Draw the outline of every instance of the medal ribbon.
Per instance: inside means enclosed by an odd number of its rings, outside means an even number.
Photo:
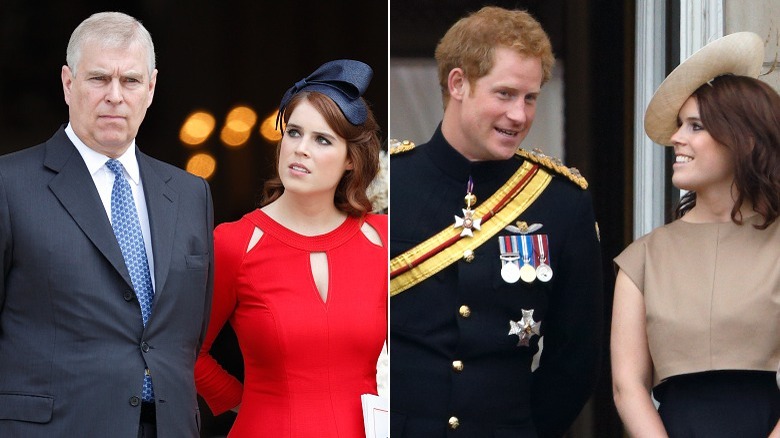
[[[498,239],[500,248],[501,260],[506,263],[513,263],[519,267],[519,261],[520,255],[518,251],[518,243],[514,236],[499,236]]]
[[[532,266],[536,266],[536,262],[534,258],[534,249],[532,237],[529,235],[520,235],[518,236],[508,236],[514,240],[518,238],[521,242],[521,246],[522,250],[521,256],[523,265],[528,264]]]
[[[472,207],[471,203],[471,199],[476,199],[469,196],[473,194],[473,186],[474,188],[473,180],[471,176],[469,176],[469,179],[467,183],[467,204],[466,208],[469,209]]]
[[[536,266],[538,266],[543,263],[549,265],[549,251],[548,236],[545,234],[538,234],[533,236],[533,247],[535,256]]]

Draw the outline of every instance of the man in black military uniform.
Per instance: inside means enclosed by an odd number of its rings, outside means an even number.
[[[439,43],[436,53],[445,106],[443,121],[428,143],[418,146],[406,142],[393,149],[391,164],[391,429],[393,438],[486,437],[562,436],[583,407],[595,384],[601,346],[602,308],[601,264],[595,219],[586,182],[577,172],[544,155],[517,149],[533,123],[537,96],[550,76],[554,60],[549,40],[537,21],[525,12],[487,7],[457,22]],[[538,368],[533,357],[541,351]]]

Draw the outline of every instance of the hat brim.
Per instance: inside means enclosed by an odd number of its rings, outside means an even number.
[[[680,109],[687,99],[702,85],[720,75],[731,74],[756,78],[761,71],[764,54],[764,41],[754,32],[738,32],[720,38],[702,47],[671,72],[655,92],[646,110],[644,121],[645,130],[649,138],[661,145],[672,146],[671,138],[678,129],[677,118]]]

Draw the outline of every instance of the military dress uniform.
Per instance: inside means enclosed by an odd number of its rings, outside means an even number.
[[[391,155],[391,258],[395,258],[442,231],[463,224],[466,188],[476,197],[476,208],[505,185],[522,165],[538,167],[551,178],[535,199],[513,222],[477,247],[464,250],[453,264],[391,297],[391,429],[393,438],[560,436],[566,431],[587,400],[595,384],[602,338],[602,289],[600,251],[591,200],[584,179],[545,156],[526,153],[504,161],[470,162],[447,143],[439,127],[428,143],[415,147],[403,146]],[[505,243],[514,236],[545,236],[548,262],[553,278],[524,280],[501,274],[507,262]],[[465,243],[486,231],[492,218],[472,229],[473,235],[458,238]],[[532,361],[542,347],[538,368],[532,371]]]

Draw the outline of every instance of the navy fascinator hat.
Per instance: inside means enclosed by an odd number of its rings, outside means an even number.
[[[342,59],[325,63],[308,76],[294,84],[284,95],[280,103],[276,124],[277,130],[281,125],[281,121],[285,108],[296,94],[303,91],[315,91],[326,95],[336,103],[348,121],[354,125],[361,125],[366,121],[368,112],[365,103],[360,98],[366,90],[372,78],[373,74],[371,67],[361,61]]]

